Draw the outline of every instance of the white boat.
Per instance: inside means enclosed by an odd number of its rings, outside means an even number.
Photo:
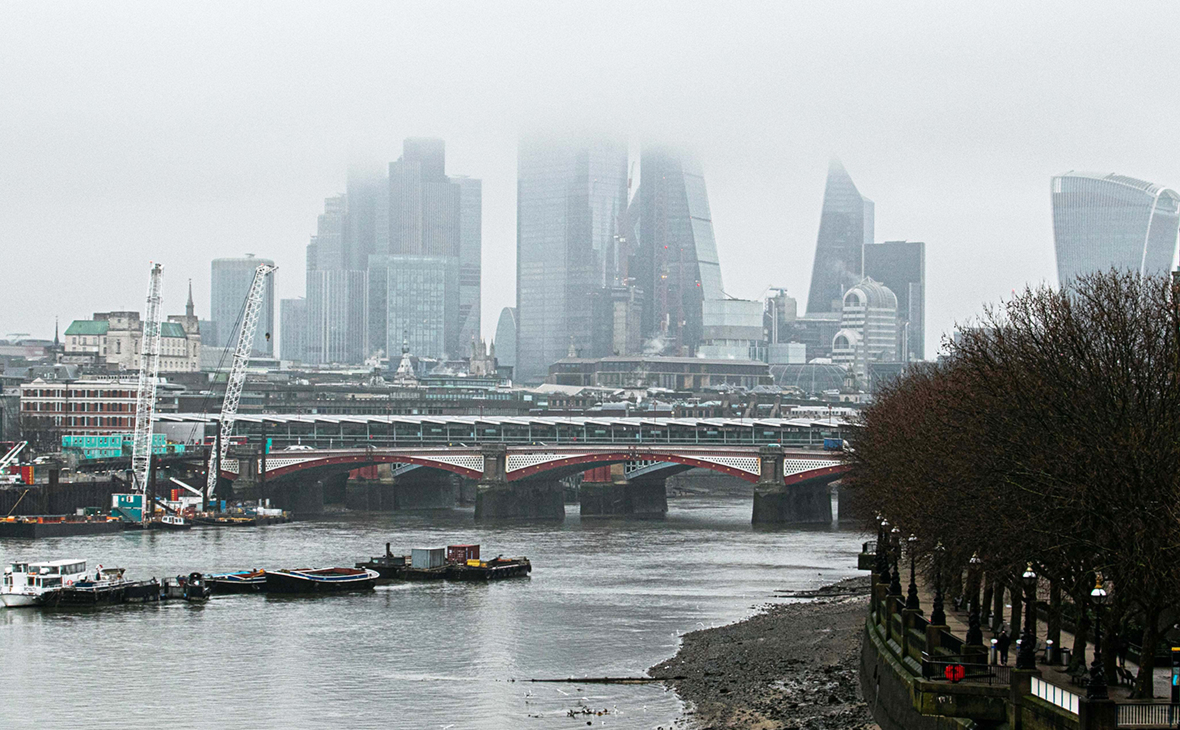
[[[68,559],[45,562],[15,562],[5,567],[3,581],[0,585],[0,599],[6,607],[22,607],[39,605],[48,597],[87,578],[86,560]]]

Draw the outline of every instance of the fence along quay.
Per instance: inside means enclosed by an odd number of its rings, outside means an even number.
[[[866,619],[860,670],[862,693],[881,730],[963,730],[967,728],[1005,728],[1009,730],[1114,730],[1118,728],[1175,728],[1180,720],[1180,706],[1163,701],[1130,701],[1094,700],[1045,680],[1038,669],[1020,669],[988,664],[988,647],[968,645],[946,625],[933,625],[920,609],[908,608],[896,580],[892,586],[875,570],[871,543],[867,543],[859,565],[872,571],[871,609]]]

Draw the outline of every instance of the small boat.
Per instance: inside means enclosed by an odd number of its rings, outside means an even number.
[[[203,575],[198,572],[193,572],[186,576],[177,576],[175,580],[169,578],[164,580],[164,597],[170,599],[181,599],[192,602],[205,601],[212,595],[213,590]]]
[[[307,593],[334,592],[372,589],[379,575],[376,570],[338,567],[331,568],[264,571],[267,592],[284,593]]]
[[[0,599],[6,607],[26,607],[42,605],[52,599],[53,595],[85,578],[87,574],[86,561],[74,559],[45,562],[15,562],[5,567],[3,581],[0,585]]]
[[[266,578],[264,571],[256,569],[209,575],[205,579],[213,593],[220,594],[263,592],[266,587]]]
[[[93,578],[89,576],[42,598],[39,604],[52,607],[71,606],[90,606],[121,603],[125,601],[129,587],[134,591],[142,589],[143,583],[124,578],[124,568],[104,568],[100,566]]]
[[[369,569],[377,571],[381,580],[389,580],[403,578],[410,563],[409,556],[396,556],[391,553],[391,544],[387,542],[385,555],[372,557],[366,562],[357,562],[354,566],[358,569]]]
[[[192,522],[188,521],[185,517],[178,515],[165,514],[158,519],[148,523],[149,529],[178,530],[189,530],[192,526]]]

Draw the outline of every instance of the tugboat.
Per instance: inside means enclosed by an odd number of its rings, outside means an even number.
[[[181,515],[166,514],[157,519],[146,524],[149,529],[178,530],[190,530],[193,524]]]
[[[172,579],[164,579],[164,597],[170,599],[181,599],[191,602],[202,602],[206,600],[212,595],[213,589],[200,572],[193,572],[186,576],[177,576],[174,583]]]
[[[6,607],[23,607],[38,606],[50,601],[55,594],[85,578],[87,574],[86,561],[74,559],[37,563],[15,562],[5,567],[3,581],[0,585],[0,599]]]
[[[264,570],[267,592],[282,593],[307,593],[336,592],[372,589],[379,575],[376,570],[338,567],[320,569]]]
[[[394,556],[391,551],[391,543],[386,543],[384,556],[371,557],[368,562],[356,562],[355,567],[359,569],[368,569],[377,571],[381,580],[390,580],[404,578],[406,570],[409,566],[408,556]]]
[[[245,593],[254,593],[264,591],[267,583],[265,574],[263,570],[254,569],[227,573],[208,575],[205,579],[213,593],[220,594]]]

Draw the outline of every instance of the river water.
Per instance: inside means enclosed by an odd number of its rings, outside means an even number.
[[[395,552],[458,543],[480,543],[483,556],[526,555],[533,561],[533,576],[485,585],[448,582],[393,584],[362,594],[301,598],[258,595],[216,597],[203,606],[181,602],[66,612],[0,608],[0,728],[288,727],[473,729],[594,727],[669,728],[684,709],[676,695],[659,685],[537,684],[529,678],[636,676],[676,652],[680,633],[741,619],[782,591],[812,588],[854,575],[860,537],[854,532],[819,529],[763,531],[751,528],[749,497],[672,499],[666,522],[582,522],[573,506],[562,525],[475,526],[470,510],[340,516],[255,529],[208,528],[179,533],[137,533],[30,541],[0,541],[3,560],[84,557],[91,565],[122,566],[135,578],[262,567],[348,565],[393,543]],[[585,716],[583,707],[610,714]]]

